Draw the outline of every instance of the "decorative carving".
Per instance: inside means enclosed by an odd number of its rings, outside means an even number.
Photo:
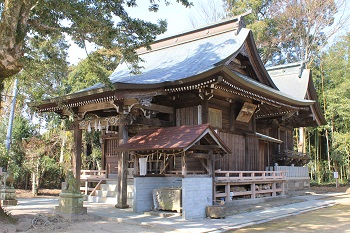
[[[214,88],[207,88],[205,89],[199,89],[199,94],[198,94],[201,99],[204,100],[204,98],[207,98],[209,101],[214,95],[213,96]]]
[[[147,106],[147,107],[151,106],[151,104],[153,97],[151,96],[146,97],[138,98],[139,103],[143,106]]]

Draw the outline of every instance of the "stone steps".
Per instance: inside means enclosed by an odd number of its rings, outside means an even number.
[[[100,197],[114,197],[114,199],[117,195],[117,191],[103,190],[96,190],[95,192],[95,196]]]
[[[100,190],[105,191],[115,191],[119,190],[116,188],[118,188],[117,184],[105,183],[107,184],[100,184]]]
[[[96,203],[117,204],[118,187],[118,183],[117,179],[112,179],[114,180],[107,180],[106,179],[105,184],[100,184],[100,190],[96,190],[94,196],[89,196],[87,197],[87,201]],[[127,204],[130,206],[134,205],[133,204],[133,180],[128,180],[128,191],[127,189],[128,195]]]

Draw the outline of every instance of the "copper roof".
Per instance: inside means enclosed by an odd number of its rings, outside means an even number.
[[[219,145],[220,151],[226,153],[230,153],[230,150],[209,125],[210,124],[204,124],[200,125],[191,125],[153,129],[149,129],[141,131],[135,136],[128,140],[128,142],[122,145],[117,149],[120,151],[133,151],[166,150],[170,150],[177,151],[181,150],[185,151],[187,150],[196,143],[209,134],[213,140],[211,140],[215,145]]]

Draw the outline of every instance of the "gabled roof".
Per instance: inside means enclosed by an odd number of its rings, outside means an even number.
[[[299,99],[312,100],[316,102],[310,106],[310,110],[309,114],[314,122],[314,126],[320,125],[324,125],[327,123],[324,117],[319,104],[317,94],[314,86],[310,69],[306,69],[303,62],[296,62],[298,63],[293,63],[266,68],[271,78],[279,89],[283,92],[295,98]]]
[[[151,45],[152,50],[139,50],[139,56],[144,62],[139,63],[143,67],[140,74],[131,74],[127,63],[121,63],[109,78],[114,85],[115,90],[110,90],[102,84],[97,84],[84,90],[63,97],[47,101],[37,107],[42,111],[57,111],[69,107],[76,107],[92,103],[109,101],[119,99],[127,98],[129,91],[146,93],[148,89],[154,91],[148,95],[162,95],[173,92],[188,90],[208,88],[220,88],[224,91],[256,100],[261,103],[266,103],[276,107],[282,105],[288,108],[298,108],[313,104],[313,101],[293,97],[278,90],[262,63],[256,48],[252,33],[249,29],[241,28],[241,17],[224,21],[185,33],[163,39]],[[285,110],[279,111],[284,114]],[[57,102],[61,102],[59,107]]]
[[[266,68],[266,69],[274,83],[275,83],[279,90],[295,98],[300,99],[305,99],[308,87],[310,75],[310,70],[304,68],[302,63],[290,63],[290,64],[271,67]],[[292,88],[296,86],[298,88]]]
[[[160,40],[151,45],[151,50],[140,49],[138,54],[142,61],[140,64],[142,67],[139,74],[130,74],[130,65],[123,61],[110,76],[110,81],[115,84],[121,83],[126,84],[170,84],[180,80],[190,78],[202,74],[219,66],[228,64],[241,52],[250,59],[261,82],[273,88],[276,88],[266,71],[260,59],[257,51],[255,45],[251,30],[239,27],[241,18],[233,18],[185,33]],[[90,90],[102,88],[104,84],[97,84],[84,90]]]
[[[215,132],[208,124],[204,124],[200,125],[190,125],[184,126],[172,127],[153,129],[149,129],[141,131],[136,135],[130,139],[124,144],[117,148],[118,151],[151,151],[160,150],[181,151],[185,151],[192,147],[204,137],[208,135],[213,143],[220,147],[215,149],[218,150],[222,153],[230,153],[230,150]]]

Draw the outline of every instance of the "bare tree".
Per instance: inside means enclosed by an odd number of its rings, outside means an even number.
[[[197,13],[196,16],[192,14],[188,16],[192,27],[195,28],[204,25],[220,21],[221,20],[226,18],[227,16],[225,9],[225,1],[219,0],[204,0],[206,1],[201,1],[195,4],[193,7]]]
[[[273,65],[305,60],[309,60],[308,65],[312,63],[330,39],[336,33],[349,23],[350,14],[349,13],[349,3],[344,0],[262,0],[255,1],[249,0],[226,0],[228,8],[232,15],[242,14],[248,10],[252,11],[251,15],[247,17],[247,27],[252,29],[264,63]]]

